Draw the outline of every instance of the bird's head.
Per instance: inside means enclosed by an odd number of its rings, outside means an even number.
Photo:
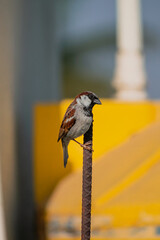
[[[83,92],[79,94],[76,98],[77,103],[88,109],[88,108],[92,109],[95,104],[102,104],[98,97],[93,92],[87,91],[85,92]]]

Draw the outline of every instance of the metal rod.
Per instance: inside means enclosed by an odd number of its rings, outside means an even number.
[[[81,236],[81,240],[90,240],[91,224],[91,200],[92,182],[92,151],[91,151],[84,149],[83,150],[83,174],[82,193],[82,217]],[[93,123],[92,123],[89,129],[84,135],[84,144],[88,142],[90,142],[91,144],[89,145],[92,149],[92,136]]]

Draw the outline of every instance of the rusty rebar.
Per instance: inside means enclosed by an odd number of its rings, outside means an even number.
[[[84,149],[83,150],[83,174],[82,193],[82,217],[81,236],[81,240],[90,240],[91,224],[91,200],[92,182],[92,151],[91,151]],[[88,142],[90,142],[90,145],[89,145],[92,149],[92,137],[93,123],[92,123],[89,129],[84,135],[84,144]]]

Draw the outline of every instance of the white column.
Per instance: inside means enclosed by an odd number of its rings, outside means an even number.
[[[140,0],[117,0],[117,45],[118,49],[116,57],[116,64],[115,75],[114,79],[113,84],[116,90],[116,98],[124,100],[144,100],[147,96],[145,89],[146,81],[146,76],[144,68],[144,59],[142,53],[142,32],[141,28],[140,7]]]

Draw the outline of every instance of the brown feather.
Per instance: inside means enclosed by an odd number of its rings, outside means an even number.
[[[75,102],[75,99],[70,105],[67,110],[64,116],[60,129],[58,139],[58,141],[66,136],[68,132],[75,123],[76,119],[74,118],[70,119],[72,120],[67,120],[70,118],[74,116],[75,110],[73,107],[73,106]]]

